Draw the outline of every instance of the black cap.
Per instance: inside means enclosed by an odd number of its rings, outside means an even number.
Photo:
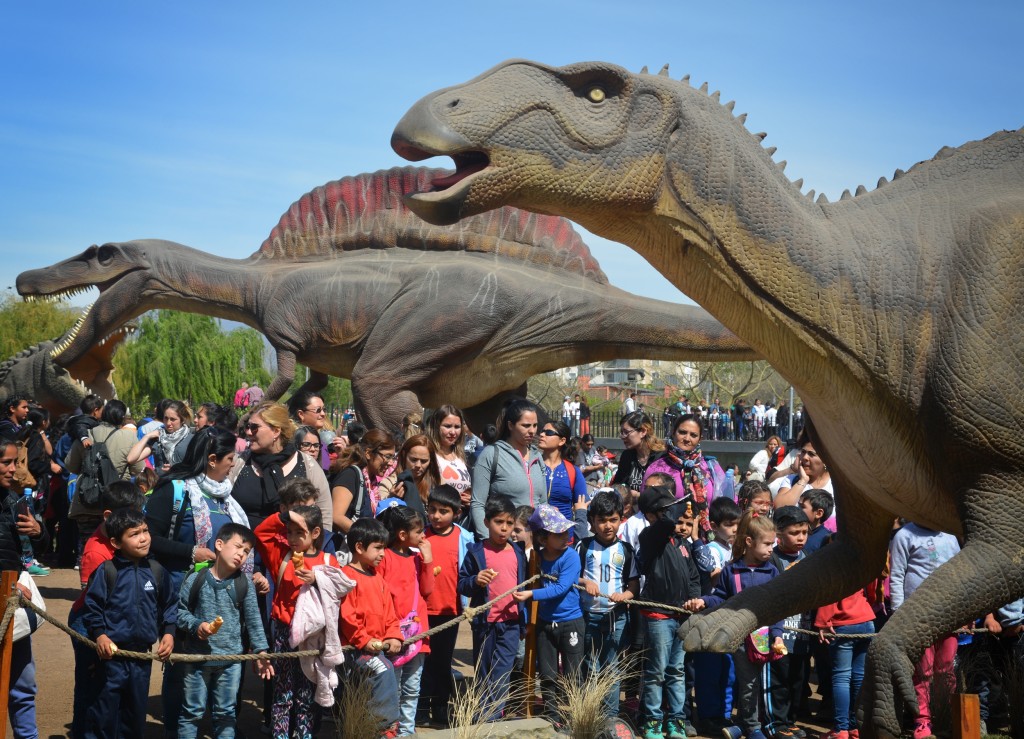
[[[777,530],[782,530],[789,526],[800,524],[809,524],[809,520],[805,512],[801,507],[791,505],[780,507],[774,511],[774,520]]]
[[[676,503],[677,499],[667,486],[657,485],[648,485],[641,493],[639,497],[638,506],[641,512],[646,513],[656,513]]]

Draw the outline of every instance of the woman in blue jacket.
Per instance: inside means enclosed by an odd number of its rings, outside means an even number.
[[[586,498],[588,493],[584,475],[573,463],[562,456],[571,435],[569,427],[561,421],[548,422],[539,433],[537,444],[544,462],[545,486],[547,502],[556,507],[565,518],[572,521],[574,516],[573,507],[580,497]]]

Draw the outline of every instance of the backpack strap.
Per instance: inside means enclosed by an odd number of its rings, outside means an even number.
[[[288,556],[284,557],[278,571],[275,583],[276,587],[280,588],[286,569],[288,565],[291,560],[291,553],[289,551]]]
[[[179,517],[183,507],[185,492],[184,481],[176,479],[172,480],[173,490],[173,497],[169,531],[171,539],[176,539],[178,531]]]
[[[117,574],[117,569],[112,560],[105,560],[102,565],[104,577],[106,582],[106,588],[108,596],[113,590],[115,586]]]
[[[572,463],[565,460],[562,460],[564,466],[565,466],[569,482],[571,496],[574,495],[574,491],[576,479],[576,466]]]
[[[105,560],[102,565],[108,596],[113,590],[116,584],[116,580],[118,571],[112,560]],[[165,568],[158,562],[154,560],[148,560],[155,583],[157,593],[159,593],[165,574]]]
[[[188,602],[189,611],[194,613],[198,603],[201,589],[205,581],[213,576],[209,566],[201,570],[196,576],[189,591]],[[241,611],[247,594],[248,586],[248,579],[243,573],[239,573],[235,580],[232,592],[234,604],[237,610]]]

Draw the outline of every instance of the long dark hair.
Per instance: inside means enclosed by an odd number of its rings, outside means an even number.
[[[289,413],[294,419],[298,420],[298,411],[307,409],[305,408],[313,398],[323,398],[318,392],[307,390],[299,391],[289,399],[287,405]]]
[[[424,434],[418,434],[407,438],[398,453],[398,460],[399,468],[403,471],[407,470],[407,458],[410,451],[417,446],[421,446],[427,449],[429,460],[426,474],[417,484],[418,491],[422,501],[426,503],[431,490],[441,484],[441,478],[436,456],[436,448],[430,438]]]
[[[219,461],[229,454],[236,451],[235,447],[237,439],[235,435],[229,431],[215,427],[207,427],[200,430],[193,435],[188,445],[184,458],[170,468],[163,479],[182,480],[199,476],[205,473],[208,463],[208,458],[211,454]]]
[[[510,426],[515,425],[522,417],[526,412],[532,412],[537,415],[539,424],[541,422],[540,413],[537,406],[529,400],[523,399],[515,399],[503,408],[496,420],[495,424],[498,430],[498,439],[507,441],[510,434]]]

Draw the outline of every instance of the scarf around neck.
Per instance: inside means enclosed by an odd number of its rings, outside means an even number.
[[[189,495],[189,500],[192,511],[196,545],[206,548],[215,533],[212,528],[208,498],[218,501],[232,522],[249,528],[248,517],[240,506],[230,495],[233,485],[229,478],[219,482],[202,475],[197,477],[188,478],[183,481],[185,488]],[[252,574],[253,560],[251,554],[243,565],[243,571]]]
[[[189,432],[188,426],[182,425],[179,429],[172,433],[167,432],[166,429],[161,429],[157,442],[161,449],[164,460],[167,464],[173,464],[172,459],[172,455],[175,447]]]
[[[250,460],[259,470],[264,502],[269,502],[276,505],[279,498],[278,489],[285,479],[281,467],[296,455],[295,445],[289,441],[279,453],[263,453],[251,452]],[[301,463],[301,458],[297,463]]]

